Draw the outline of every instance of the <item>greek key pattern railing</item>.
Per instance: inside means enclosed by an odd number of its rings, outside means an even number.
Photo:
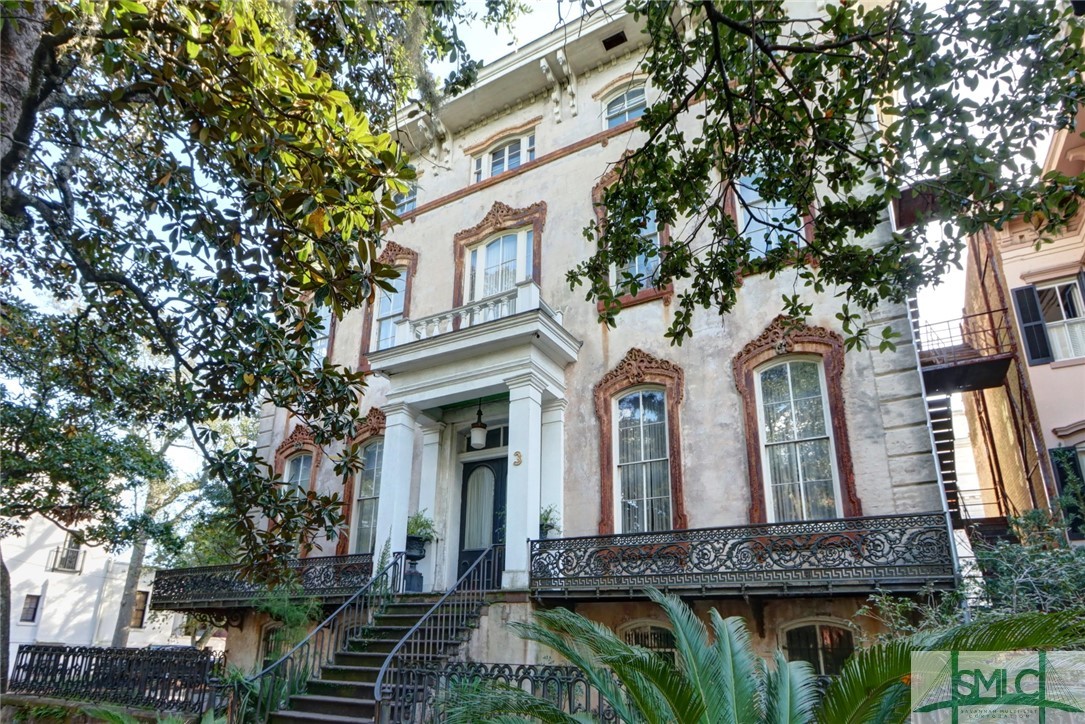
[[[538,697],[545,698],[567,714],[590,713],[595,722],[617,722],[617,717],[611,706],[580,670],[572,666],[498,664],[492,663],[454,662],[436,664],[431,662],[410,667],[407,671],[404,687],[411,702],[404,707],[407,721],[434,722],[444,721],[438,702],[455,686],[463,683],[483,681],[494,682],[517,688]]]
[[[560,591],[620,589],[655,587],[746,591],[754,589],[846,588],[873,584],[919,586],[929,581],[952,580],[953,574],[945,516],[933,513],[689,530],[540,540],[531,542],[531,589]]]
[[[215,661],[212,651],[84,647],[70,647],[55,645],[21,645],[17,652],[10,682],[11,693],[114,704],[166,712],[202,713],[212,705],[210,678]]]
[[[238,565],[218,566],[161,570],[156,573],[151,608],[170,610],[247,603],[266,590],[262,585],[243,579]],[[290,560],[287,565],[295,574],[303,594],[329,598],[352,595],[369,581],[373,568],[373,558],[368,553],[344,556],[329,556]]]

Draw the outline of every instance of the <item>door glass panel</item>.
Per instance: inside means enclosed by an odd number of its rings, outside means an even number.
[[[493,471],[488,467],[483,466],[475,469],[468,478],[467,484],[465,529],[462,548],[466,550],[477,550],[489,547],[492,541],[495,477]]]

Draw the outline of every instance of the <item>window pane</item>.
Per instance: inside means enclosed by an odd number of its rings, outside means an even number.
[[[647,496],[655,498],[669,498],[670,491],[669,476],[669,463],[666,459],[645,464],[647,476]]]
[[[805,483],[805,488],[808,512],[805,519],[812,520],[822,520],[834,518],[836,514],[833,485],[831,480]]]
[[[797,399],[794,407],[796,431],[796,437],[800,439],[826,435],[824,412],[822,400],[819,396],[813,398]]]
[[[641,512],[638,506],[638,501],[632,500],[625,500],[622,505],[622,533],[633,533],[644,532],[645,527],[642,523],[642,517]]]
[[[670,530],[672,526],[671,523],[670,502],[669,497],[665,498],[658,498],[650,500],[648,527],[648,531],[663,531]]]
[[[24,597],[24,602],[20,618],[20,622],[32,623],[36,621],[38,608],[40,600],[40,595],[28,594]]]
[[[645,424],[642,429],[642,436],[643,442],[642,451],[643,459],[650,460],[667,457],[666,425],[663,421],[657,423]]]
[[[820,630],[820,639],[822,650],[823,670],[818,673],[826,675],[839,675],[846,660],[850,657],[854,650],[853,638],[851,632],[839,627],[821,625]]]
[[[1041,311],[1045,322],[1050,323],[1063,321],[1064,318],[1059,298],[1058,290],[1053,287],[1037,289],[1037,293],[1040,303]]]
[[[788,402],[769,404],[764,405],[764,430],[766,442],[770,443],[794,439],[794,434],[792,411],[792,405]]]
[[[312,460],[312,456],[307,454],[293,457],[288,461],[286,482],[294,484],[308,484],[310,477]]]
[[[788,365],[791,377],[793,394],[796,398],[821,397],[821,386],[818,365],[812,362],[792,362]]]
[[[774,509],[776,522],[800,521],[804,519],[800,484],[773,485],[772,490],[775,503]]]
[[[1074,282],[1059,286],[1059,292],[1064,315],[1068,319],[1074,319],[1082,316],[1082,308],[1078,284]]]
[[[763,371],[760,376],[763,403],[787,401],[790,394],[788,384],[788,365],[779,365]]]
[[[619,421],[619,427],[625,427],[639,425],[640,419],[641,396],[638,392],[620,399],[618,403]]]
[[[465,524],[463,550],[478,550],[487,548],[492,544],[493,524],[493,510],[495,477],[493,471],[488,467],[483,466],[475,469],[468,478],[466,502],[467,508]]]
[[[356,546],[356,552],[361,554],[374,553],[376,533],[376,520],[378,504],[378,498],[370,498],[359,501],[357,506],[358,526],[358,538]]]
[[[822,673],[818,652],[817,628],[813,626],[802,626],[788,631],[786,638],[787,656],[790,661],[804,661],[810,663],[816,673]]]
[[[832,473],[829,441],[825,438],[801,442],[797,445],[803,481],[832,480]]]
[[[778,484],[795,482],[799,481],[798,467],[795,458],[795,446],[791,444],[769,446],[768,451],[769,471],[772,482]]]

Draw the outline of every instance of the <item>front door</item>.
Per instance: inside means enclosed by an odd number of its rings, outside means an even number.
[[[465,463],[463,469],[463,483],[461,505],[460,551],[458,571],[461,576],[473,562],[493,544],[504,544],[505,538],[506,490],[507,458]]]

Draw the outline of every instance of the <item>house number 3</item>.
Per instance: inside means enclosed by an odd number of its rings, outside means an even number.
[[[523,461],[522,454],[520,451],[515,451],[513,457],[513,466],[517,466],[521,465]]]

